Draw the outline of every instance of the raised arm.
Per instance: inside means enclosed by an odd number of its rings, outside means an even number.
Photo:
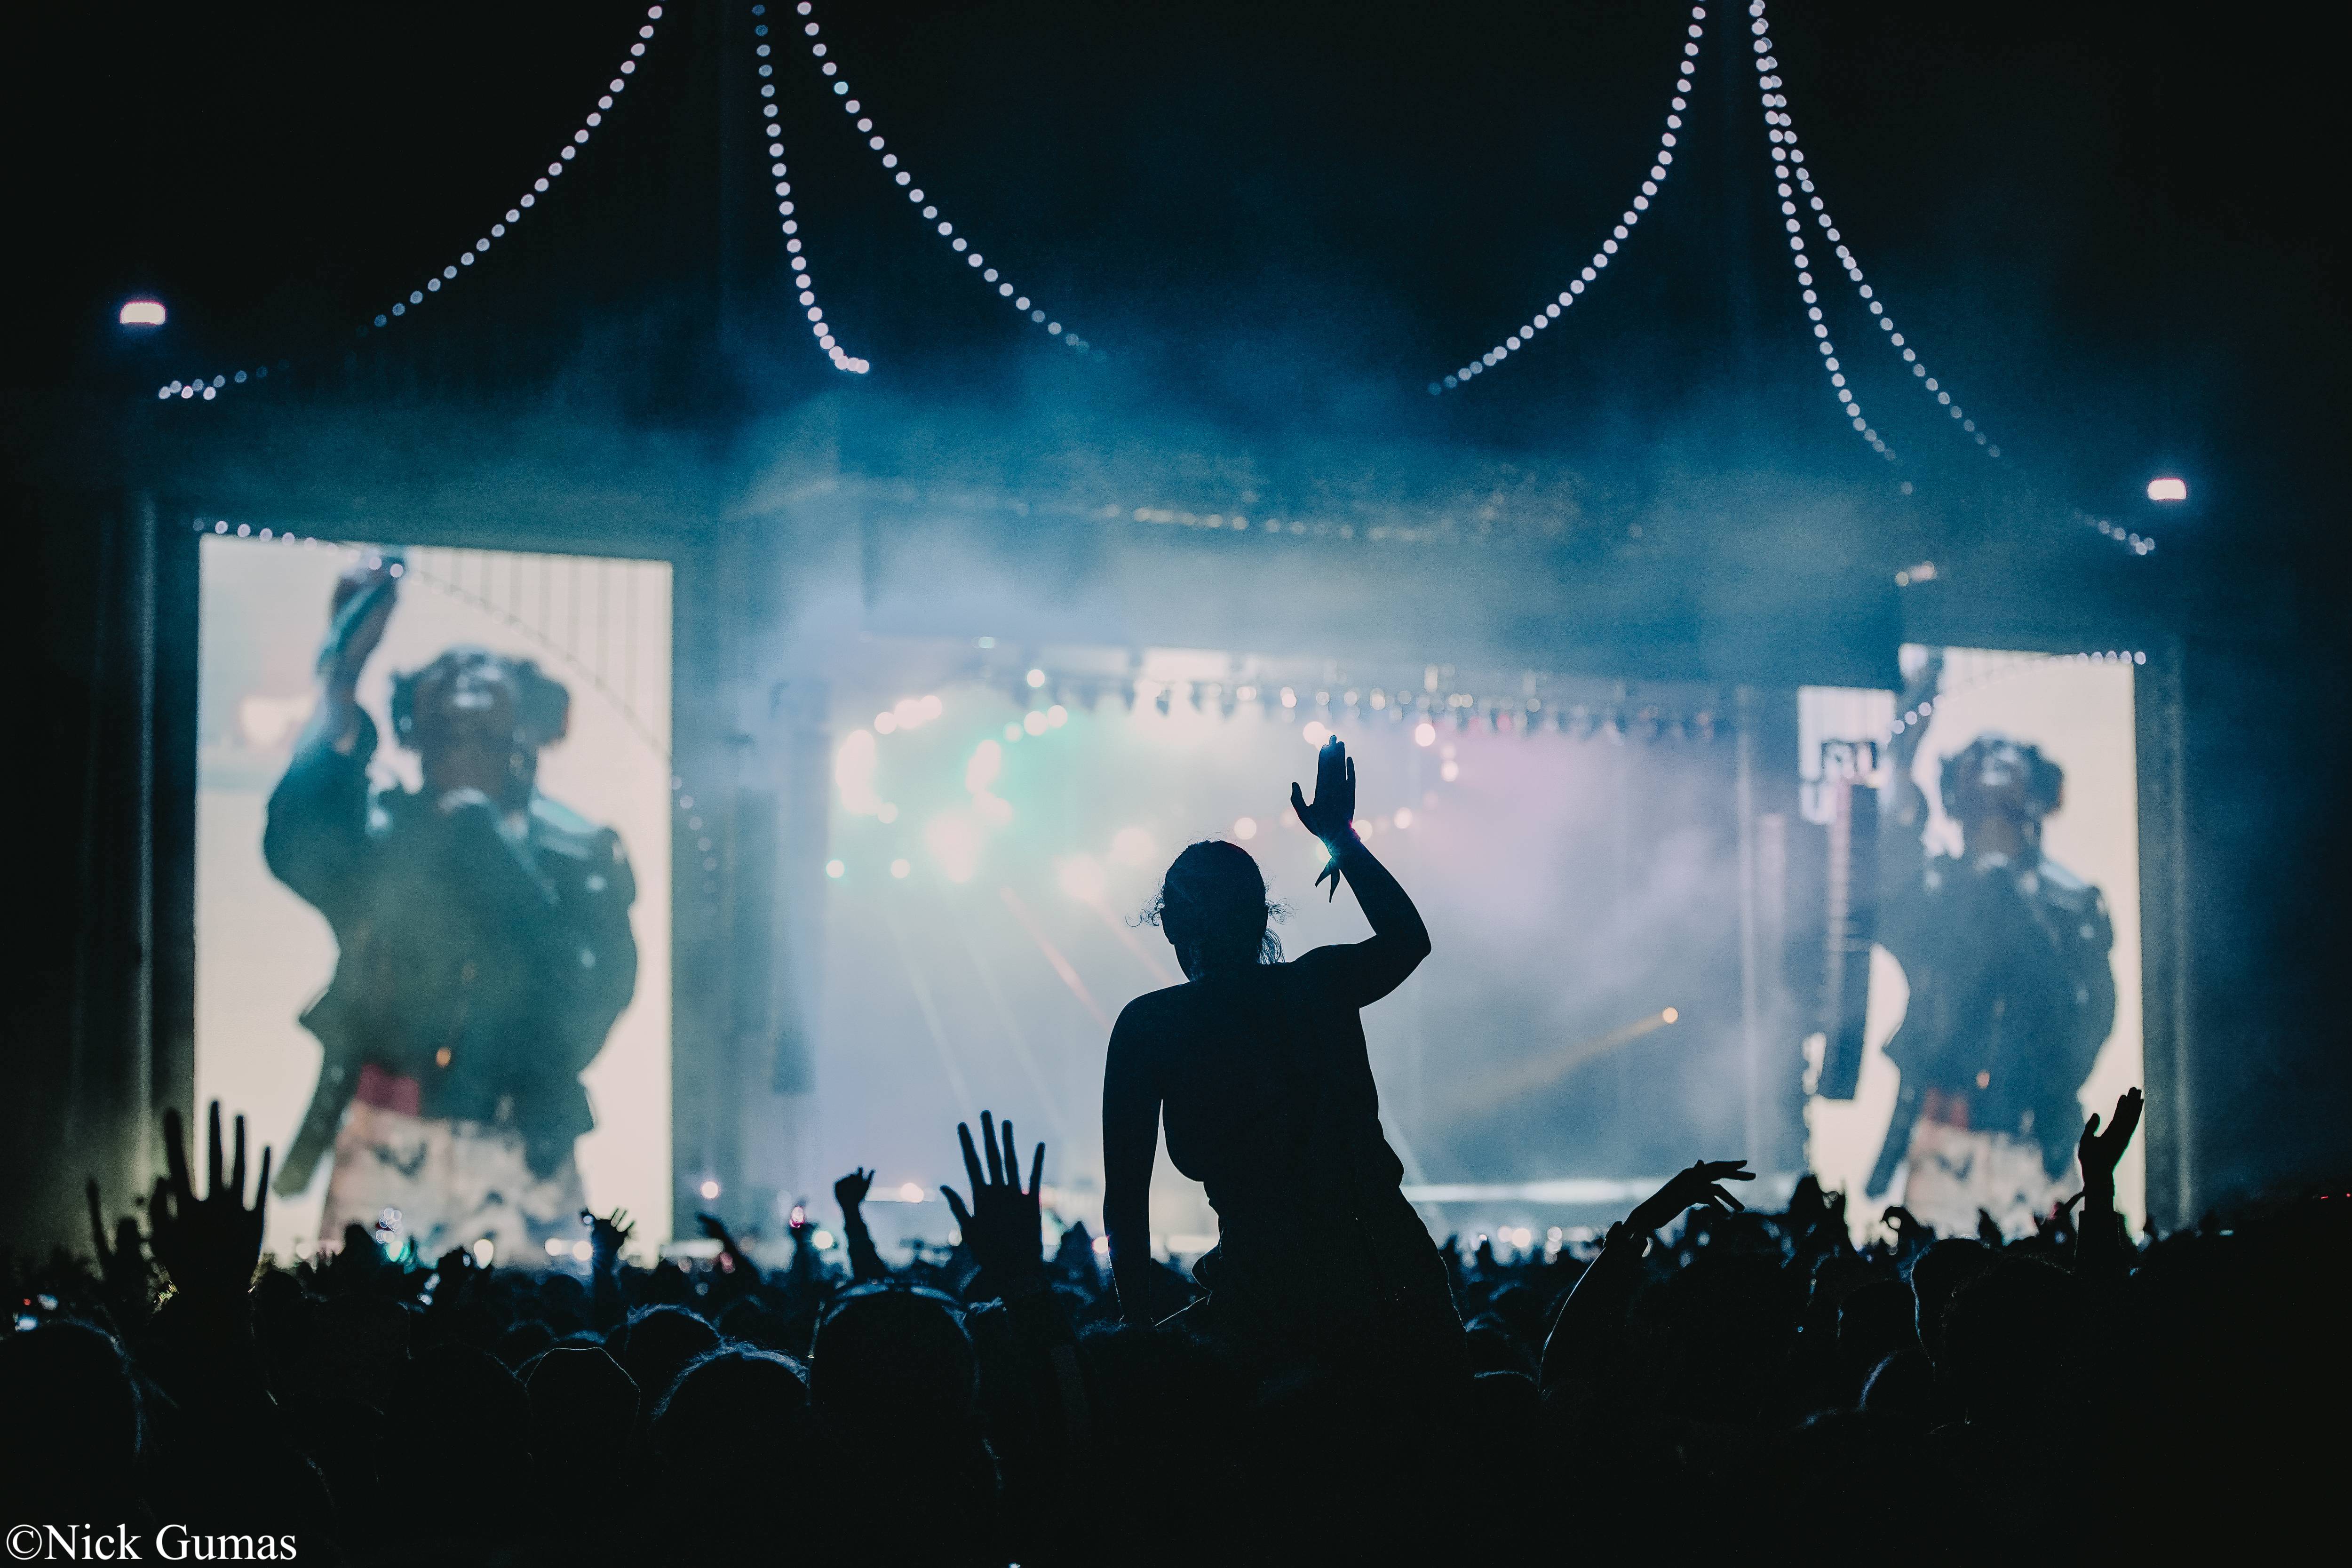
[[[378,565],[355,567],[339,579],[332,597],[329,629],[317,658],[317,690],[313,713],[295,745],[292,762],[269,799],[263,848],[269,869],[299,895],[334,919],[351,896],[355,868],[363,851],[367,806],[366,768],[378,741],[373,724],[356,700],[356,685],[365,663],[382,638],[398,593],[391,564],[379,559]]]
[[[1360,839],[1354,827],[1355,771],[1341,742],[1335,737],[1325,743],[1318,755],[1316,798],[1310,803],[1294,783],[1291,802],[1303,825],[1321,839],[1332,859],[1317,883],[1328,876],[1335,890],[1344,877],[1375,933],[1365,942],[1318,948],[1307,957],[1328,972],[1344,998],[1357,1006],[1368,1005],[1392,992],[1432,951],[1426,926],[1402,887]]]
[[[1146,1036],[1131,1004],[1115,1026],[1108,1047],[1104,1087],[1103,1122],[1106,1181],[1104,1219],[1120,1308],[1129,1323],[1151,1326],[1151,1258],[1148,1192],[1156,1155],[1160,1099],[1149,1067]]]

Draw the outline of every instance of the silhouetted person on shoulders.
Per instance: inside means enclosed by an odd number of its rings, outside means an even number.
[[[1150,1321],[1149,1189],[1160,1121],[1175,1166],[1203,1184],[1220,1221],[1220,1242],[1193,1270],[1211,1294],[1204,1310],[1213,1331],[1255,1358],[1279,1363],[1315,1354],[1395,1353],[1440,1375],[1467,1377],[1462,1327],[1431,1237],[1399,1188],[1403,1167],[1384,1139],[1359,1010],[1392,992],[1431,951],[1428,932],[1408,896],[1353,831],[1354,769],[1336,738],[1321,750],[1314,803],[1292,787],[1293,808],[1332,854],[1325,875],[1350,885],[1375,933],[1361,943],[1326,946],[1283,963],[1262,873],[1246,851],[1223,840],[1194,843],[1170,868],[1154,913],[1188,980],[1135,999],[1123,1012],[1110,1037],[1105,1083],[1106,1220],[1121,1310],[1130,1322]]]

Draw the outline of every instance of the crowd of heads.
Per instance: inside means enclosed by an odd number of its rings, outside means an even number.
[[[1361,1561],[1630,1546],[1677,1556],[1782,1524],[1808,1532],[1897,1531],[1931,1560],[2130,1539],[2164,1521],[2322,1480],[2336,1451],[2298,1422],[2323,1423],[2346,1387],[2337,1306],[2352,1196],[2308,1194],[2142,1244],[2062,1208],[2032,1237],[1937,1237],[1897,1210],[1860,1247],[1842,1197],[1803,1181],[1780,1213],[1700,1206],[1659,1235],[1503,1254],[1479,1237],[1442,1243],[1472,1367],[1466,1382],[1441,1385],[1372,1347],[1278,1363],[1184,1326],[1137,1327],[1122,1313],[1083,1223],[1031,1259],[967,1243],[889,1266],[870,1244],[820,1254],[806,1226],[757,1246],[711,1224],[716,1257],[625,1261],[625,1231],[599,1221],[586,1268],[481,1268],[463,1250],[433,1261],[392,1258],[355,1228],[339,1250],[290,1266],[262,1258],[240,1185],[152,1205],[150,1228],[94,1226],[94,1256],[15,1268],[16,1321],[0,1347],[6,1475],[22,1513],[299,1539],[312,1560],[376,1563],[842,1561],[1000,1563],[1245,1560]],[[1158,1268],[1170,1317],[1198,1291],[1182,1268]],[[866,1237],[853,1180],[844,1229]],[[2151,1512],[2146,1487],[2178,1478]]]

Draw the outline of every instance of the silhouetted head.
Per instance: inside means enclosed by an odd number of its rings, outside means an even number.
[[[1966,1238],[1946,1238],[1931,1244],[1912,1264],[1910,1282],[1916,1303],[1916,1329],[1921,1347],[1937,1363],[1943,1360],[1943,1318],[1951,1298],[1961,1287],[1993,1265],[1995,1255],[1980,1242]]]
[[[726,1495],[782,1483],[806,1462],[809,1447],[806,1420],[807,1389],[798,1363],[783,1354],[760,1350],[727,1347],[695,1360],[678,1377],[652,1419],[654,1449],[676,1477],[692,1477],[697,1484]]]
[[[531,1448],[542,1479],[566,1479],[586,1482],[610,1480],[623,1458],[638,1408],[638,1392],[633,1381],[604,1349],[558,1347],[539,1357],[527,1380]]]
[[[835,1432],[887,1431],[917,1442],[961,1435],[974,1419],[978,1360],[954,1301],[936,1290],[898,1287],[866,1288],[846,1291],[818,1329],[810,1361],[809,1398],[819,1417]]]
[[[540,748],[562,738],[569,727],[569,692],[564,686],[542,674],[534,661],[461,645],[448,649],[421,669],[394,677],[390,711],[397,741],[420,753],[427,793],[437,795],[460,787],[478,790],[503,806],[515,807],[528,802]]]
[[[614,1355],[638,1388],[642,1409],[649,1413],[666,1394],[677,1375],[690,1361],[719,1347],[719,1334],[706,1320],[684,1307],[663,1305],[633,1310]]]
[[[422,1528],[446,1535],[496,1529],[501,1534],[510,1531],[513,1487],[530,1468],[529,1402],[521,1384],[488,1352],[468,1346],[445,1343],[414,1356],[403,1370],[386,1409],[378,1459],[384,1496],[434,1499],[432,1515],[415,1521]]]
[[[1203,840],[1187,847],[1170,868],[1159,894],[1143,918],[1163,929],[1188,979],[1282,961],[1282,948],[1269,923],[1281,910],[1267,900],[1265,879],[1254,858],[1238,846],[1223,840]]]
[[[2039,1259],[2006,1255],[1956,1293],[1945,1313],[1943,1370],[1971,1424],[2038,1430],[2055,1438],[2079,1415],[2086,1397],[2083,1348],[2091,1325],[2082,1286],[2074,1277]]]
[[[2029,830],[2037,829],[2043,817],[2058,809],[2063,800],[2063,771],[2035,746],[1999,731],[1985,731],[1943,762],[1939,789],[1945,811],[1965,832],[1990,819],[2005,819]]]

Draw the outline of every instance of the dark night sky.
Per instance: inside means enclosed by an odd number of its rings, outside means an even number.
[[[1675,5],[1118,5],[1031,3],[825,6],[826,37],[887,134],[967,232],[1114,357],[1113,384],[1234,429],[1340,438],[1398,436],[1573,457],[1681,431],[1868,476],[1870,456],[1838,426],[1775,235],[1743,5],[1715,18],[1675,180],[1592,298],[1533,351],[1433,406],[1423,384],[1496,339],[1563,283],[1638,181],[1663,112],[1687,8]],[[2148,473],[2179,466],[2198,481],[2198,519],[2268,554],[2316,521],[2301,455],[2328,447],[2344,389],[2342,255],[2326,211],[2333,137],[2271,32],[2175,25],[2164,7],[1823,5],[1775,16],[1787,90],[1832,211],[1907,331],[2039,487],[2067,503],[2127,516]],[[39,386],[91,362],[123,291],[152,288],[172,301],[177,342],[236,364],[333,339],[480,229],[576,121],[629,39],[640,7],[605,4],[517,7],[46,7],[27,15],[8,85],[20,259],[6,378]],[[842,120],[818,110],[811,62],[794,47],[778,58],[802,212],[832,312],[886,379],[947,395],[997,397],[1055,352],[982,292],[898,202]],[[1951,443],[1843,298],[1831,316],[1873,416],[1915,462],[1955,460]],[[611,160],[654,155],[623,111],[551,210]],[[780,401],[821,389],[834,374],[794,342],[764,393]],[[654,92],[684,64],[658,40],[641,82]],[[611,226],[569,241],[628,252],[634,237]]]

